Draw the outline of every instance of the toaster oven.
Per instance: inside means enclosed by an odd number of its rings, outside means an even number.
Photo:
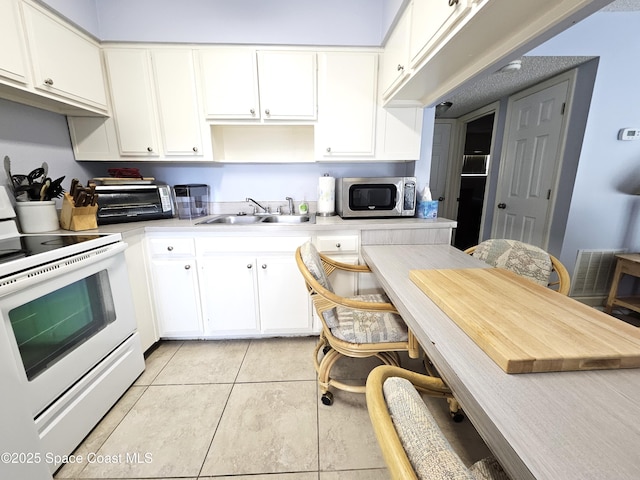
[[[97,223],[100,225],[107,224],[171,218],[175,215],[175,208],[170,187],[162,184],[146,183],[141,184],[133,183],[131,184],[103,185],[97,185],[96,190],[98,197]]]

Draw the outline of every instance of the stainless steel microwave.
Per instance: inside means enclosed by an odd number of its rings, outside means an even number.
[[[336,182],[336,211],[342,218],[364,218],[409,217],[415,216],[416,200],[416,177],[370,177],[368,178],[338,178]]]

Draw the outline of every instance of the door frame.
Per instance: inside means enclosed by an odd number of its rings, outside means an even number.
[[[552,194],[549,202],[547,216],[545,223],[541,248],[547,251],[549,242],[554,211],[555,211],[557,195],[567,141],[568,127],[570,121],[578,69],[574,68],[516,93],[509,97],[507,106],[502,148],[499,165],[500,165],[496,186],[496,205],[491,207],[495,209],[500,200],[500,188],[505,175],[502,167],[505,163],[508,150],[506,144],[510,131],[514,113],[513,104],[519,100],[568,80],[567,92],[555,164],[553,172]],[[495,215],[491,227],[491,238],[495,237],[496,226]]]
[[[444,215],[446,218],[457,219],[458,211],[458,203],[457,199],[459,195],[464,157],[463,158],[466,136],[467,124],[484,116],[494,113],[494,118],[490,151],[490,159],[484,196],[480,227],[480,237],[484,230],[485,224],[487,204],[490,189],[489,187],[490,179],[493,178],[492,173],[496,163],[493,157],[497,132],[497,128],[500,108],[500,102],[496,101],[472,112],[456,119],[452,132],[452,139],[449,157],[444,205],[443,204]]]

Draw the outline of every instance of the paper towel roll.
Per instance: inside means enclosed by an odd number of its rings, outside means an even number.
[[[318,189],[317,214],[323,216],[330,216],[335,214],[335,178],[326,175],[319,178]]]

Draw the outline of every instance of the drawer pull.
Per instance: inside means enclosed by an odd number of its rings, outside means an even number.
[[[247,264],[247,269],[252,269],[252,264]]]
[[[341,248],[341,244],[340,243],[336,243],[336,248]]]

